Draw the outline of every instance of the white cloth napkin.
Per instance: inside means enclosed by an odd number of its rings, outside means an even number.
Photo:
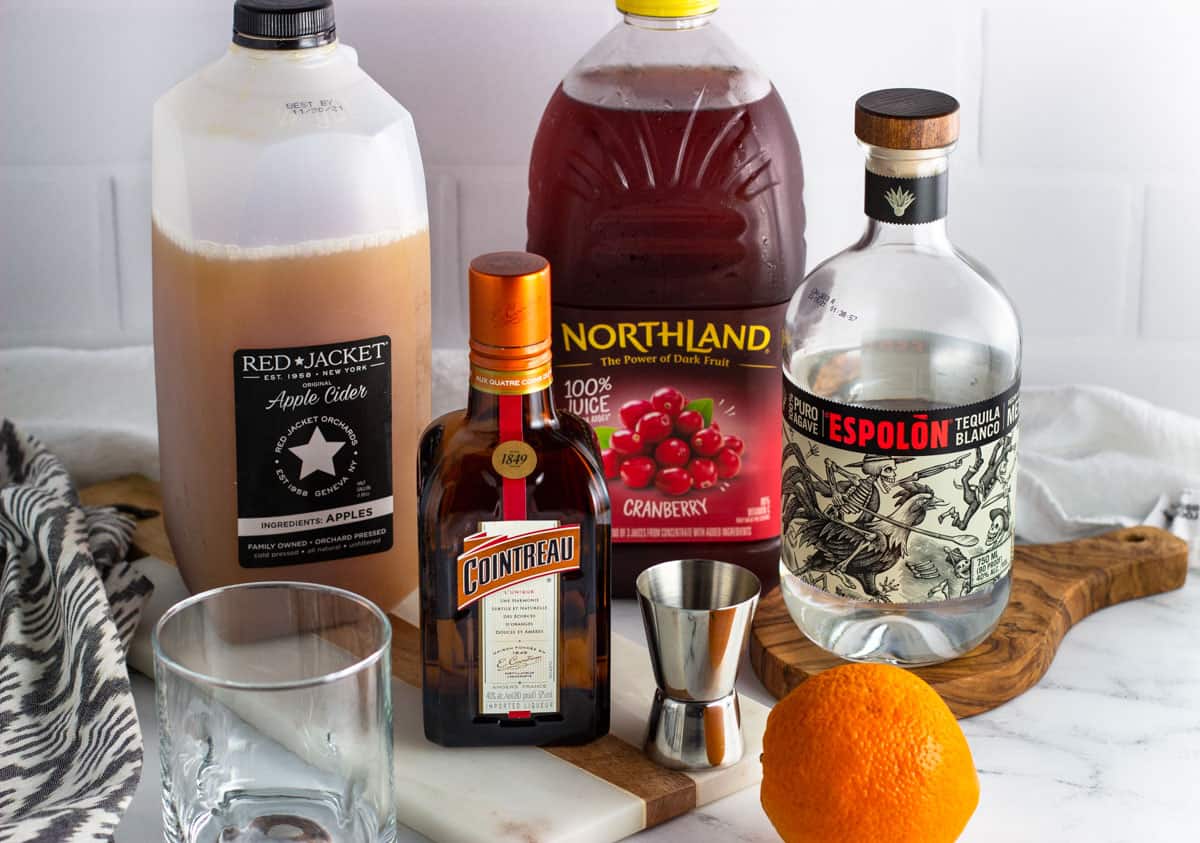
[[[153,356],[151,347],[142,346],[107,350],[72,350],[41,348],[0,350],[0,416],[12,419],[24,432],[34,435],[64,464],[78,488],[135,472],[158,479],[158,458]]]
[[[1184,489],[1200,489],[1200,420],[1158,407],[1107,387],[1028,387],[1023,390],[1016,527],[1022,540],[1044,542],[1072,539],[1107,528],[1145,522],[1165,495],[1164,513],[1177,513]],[[133,472],[158,477],[152,351],[148,346],[108,350],[0,349],[0,415],[6,415],[42,440],[63,462],[81,486]],[[465,351],[434,352],[434,412],[438,415],[465,402],[467,361]]]
[[[1200,488],[1200,419],[1167,410],[1112,389],[1080,386],[1023,389],[1019,452],[1018,500],[1016,513],[1017,531],[1024,540],[1042,542],[1072,539],[1110,526],[1143,523],[1164,494],[1176,506],[1186,488]]]

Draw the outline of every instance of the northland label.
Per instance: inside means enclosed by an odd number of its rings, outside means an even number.
[[[391,342],[387,336],[314,346],[238,350],[233,354],[237,472],[239,560],[242,567],[264,567],[325,561],[389,550],[393,541],[393,505],[391,435]]]
[[[612,504],[613,542],[763,541],[779,536],[779,361],[785,304],[745,309],[700,310],[679,308],[611,310],[554,306],[555,405],[578,415],[594,427],[602,447],[627,428],[620,409],[633,401],[648,402],[659,389],[669,387],[684,395],[685,408],[696,421],[686,434],[677,429],[672,434],[686,440],[703,426],[739,442],[738,462],[713,482],[670,495],[651,483],[631,485],[618,476],[607,481]]]
[[[790,572],[806,584],[848,599],[886,603],[925,603],[963,598],[1003,577],[1011,568],[1013,548],[1013,496],[1015,490],[1019,385],[990,399],[967,406],[914,411],[871,408],[839,404],[814,396],[784,377],[785,414],[783,464],[783,561]]]
[[[478,601],[480,672],[480,714],[520,718],[556,712],[559,708],[559,573],[579,568],[579,525],[560,526],[555,521],[503,521],[481,523],[480,531],[464,541],[464,552],[459,558],[458,588],[460,608]]]
[[[627,351],[647,353],[653,350],[661,350],[708,354],[725,351],[760,352],[770,350],[772,343],[772,329],[767,325],[690,319],[598,322],[588,324],[582,321],[560,323],[563,352],[586,351]]]

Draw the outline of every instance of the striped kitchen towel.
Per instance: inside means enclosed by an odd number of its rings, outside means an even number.
[[[18,431],[10,421],[0,419],[0,558],[4,562],[0,584],[0,840],[57,843],[109,840],[136,788],[142,763],[142,743],[124,655],[152,585],[125,560],[133,529],[131,519],[111,508],[84,507],[64,466],[37,440]]]

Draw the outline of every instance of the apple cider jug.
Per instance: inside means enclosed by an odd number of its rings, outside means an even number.
[[[337,40],[332,0],[237,0],[232,44],[224,55],[166,93],[154,108],[152,169],[154,336],[163,500],[169,538],[184,580],[192,591],[252,580],[304,580],[345,587],[390,609],[416,589],[415,454],[430,408],[429,237],[423,170],[411,115],[358,67],[356,50]]]

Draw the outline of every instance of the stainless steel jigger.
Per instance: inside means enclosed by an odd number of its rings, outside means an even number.
[[[688,559],[661,563],[639,574],[636,585],[657,687],[643,750],[655,762],[671,769],[696,770],[734,765],[742,756],[744,748],[738,698],[733,686],[760,592],[760,582],[754,574],[736,565],[712,560]]]

